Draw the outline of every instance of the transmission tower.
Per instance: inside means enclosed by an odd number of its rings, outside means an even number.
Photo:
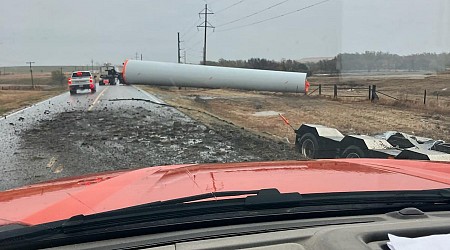
[[[204,39],[203,58],[203,65],[206,65],[206,61],[207,45],[207,30],[208,28],[212,28],[214,29],[215,27],[211,25],[208,21],[208,15],[215,14],[210,10],[208,9],[207,4],[205,4],[205,8],[201,13],[200,11],[199,15],[204,15],[204,22],[196,27],[199,28],[204,28]]]

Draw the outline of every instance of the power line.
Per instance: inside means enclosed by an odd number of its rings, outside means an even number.
[[[183,38],[187,35],[189,34],[194,30],[201,19],[200,17],[195,21],[194,25],[190,25],[185,27],[184,31],[180,32],[181,34],[181,38]]]
[[[272,20],[279,18],[305,10],[332,0],[325,0],[320,2],[307,6],[293,11],[287,12],[283,14],[269,18],[265,19],[259,21],[244,25],[238,26],[231,28],[217,31],[219,32],[223,32],[238,29],[254,25],[258,24]]]
[[[190,50],[197,45],[198,45],[202,42],[200,39],[199,41],[195,43],[186,49],[186,50]]]
[[[193,38],[197,35],[199,34],[197,33],[192,33],[194,34],[188,37],[189,38],[184,39],[184,42],[187,43]],[[181,37],[183,37],[182,35]]]
[[[202,57],[203,52],[201,51],[196,51],[192,53],[189,53],[189,52],[185,55],[189,57],[189,60],[186,59],[186,61],[191,62],[198,62],[197,60],[197,58],[200,62]]]
[[[218,0],[213,0],[208,3],[211,4],[217,1]]]
[[[198,41],[187,48],[184,50],[190,50],[196,46],[197,45],[201,44],[202,40],[198,40]],[[211,31],[207,36],[208,39],[213,33]]]
[[[198,24],[201,19],[200,17],[195,21],[194,26],[190,25],[185,27],[180,33],[181,34],[180,38],[184,38],[194,30],[196,30],[194,29],[200,25]],[[219,11],[220,12],[224,11],[246,0],[240,0],[240,1]],[[184,42],[189,42],[194,36],[195,38],[196,33],[195,33],[192,35],[188,37],[190,38],[184,39]],[[218,12],[214,13],[217,14],[217,13]],[[214,2],[213,0],[212,2]]]
[[[218,14],[231,8],[245,1],[246,0],[241,0],[229,6],[219,10],[220,11],[216,11],[216,14]]]
[[[192,31],[194,27],[194,31],[198,23],[201,19],[200,17],[194,17],[196,18],[189,19],[189,21],[185,23],[189,25],[184,26],[184,28],[180,30],[181,38],[183,37]],[[193,26],[191,23],[193,23],[194,22]]]
[[[227,25],[243,20],[261,13],[271,9],[287,2],[291,0],[284,0],[280,2],[270,6],[266,8],[259,11],[253,13],[249,15],[239,18],[235,20],[231,21],[218,25],[217,26],[217,27],[221,27]]]

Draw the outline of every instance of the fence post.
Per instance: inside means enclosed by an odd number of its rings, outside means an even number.
[[[371,90],[371,85],[369,85],[369,96],[368,97],[370,101],[371,99],[371,92],[372,88]]]
[[[371,97],[371,101],[375,101],[377,98],[376,89],[376,85],[372,85]]]
[[[436,97],[437,97],[436,102],[436,106],[439,106],[439,92],[437,92]]]
[[[323,85],[319,84],[319,97],[321,95],[322,91],[322,86]]]
[[[337,90],[337,84],[334,84],[334,99],[337,99],[337,92],[338,88]]]
[[[424,97],[423,102],[425,106],[426,104],[426,98],[427,92],[425,88],[424,93]]]

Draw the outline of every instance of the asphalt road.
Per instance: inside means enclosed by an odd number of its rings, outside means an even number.
[[[34,177],[46,176],[46,172],[42,173],[38,168],[34,168],[33,162],[29,165],[29,160],[41,158],[39,144],[32,148],[27,148],[21,147],[21,135],[26,131],[34,128],[39,123],[45,121],[51,121],[56,118],[59,114],[69,112],[84,112],[102,110],[106,108],[112,110],[120,108],[127,109],[133,109],[138,107],[142,107],[154,109],[155,105],[149,103],[128,101],[116,102],[108,101],[111,99],[122,98],[120,99],[137,98],[149,99],[156,102],[163,102],[152,95],[133,86],[116,85],[114,86],[97,86],[97,93],[91,93],[88,91],[79,91],[77,95],[71,95],[67,92],[3,117],[0,121],[0,171],[1,175],[0,190],[2,190],[27,184],[33,179],[41,180]],[[24,149],[30,149],[35,152],[31,155],[22,155]]]
[[[92,94],[88,92],[71,96],[68,92],[4,117],[0,121],[0,191],[59,178],[108,171],[154,166],[193,163],[234,162],[297,159],[298,155],[289,145],[263,138],[227,124],[210,125],[206,126],[192,119],[175,108],[166,105],[156,97],[134,86],[116,85],[114,86],[97,86],[97,92]]]

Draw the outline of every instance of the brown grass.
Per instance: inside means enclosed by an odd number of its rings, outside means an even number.
[[[312,77],[308,78],[311,83],[311,91],[317,88],[320,83],[322,86],[322,95],[329,97],[333,97],[333,85],[337,84],[339,88],[345,88],[338,90],[338,99],[344,102],[368,101],[368,86],[376,84],[379,98],[378,104],[388,105],[400,108],[404,108],[426,112],[436,112],[440,114],[450,114],[450,74],[437,74],[435,75],[414,75],[401,77],[399,76],[355,76],[333,77]],[[427,91],[426,106],[423,102],[425,89]],[[346,88],[356,86],[363,89],[347,90]],[[345,95],[350,96],[354,95],[360,97],[341,97]],[[319,91],[315,91],[312,95],[317,96]],[[396,98],[397,100],[384,95],[383,93]]]
[[[31,90],[26,91],[22,90],[0,90],[0,115],[3,115],[7,113],[33,104],[38,102],[49,98],[68,90],[64,88],[57,88],[55,89],[43,91],[39,90],[35,90],[31,91]]]
[[[15,74],[13,75],[1,75],[0,78],[0,88],[5,85],[13,86],[20,85],[27,86],[31,86],[31,79],[30,74]],[[33,79],[34,85],[58,85],[61,83],[57,82],[54,82],[51,77],[51,73],[33,73]],[[65,85],[67,81],[63,81],[63,85]],[[66,75],[67,77],[67,72]]]
[[[163,89],[143,85],[144,89],[157,95],[168,103],[207,112],[237,125],[258,133],[274,135],[278,138],[286,138],[293,144],[295,137],[294,132],[277,115],[264,117],[254,116],[255,112],[264,111],[275,111],[284,114],[295,128],[304,123],[320,124],[336,128],[344,133],[373,134],[389,130],[394,130],[447,140],[450,140],[450,116],[437,114],[433,111],[406,107],[400,107],[371,103],[366,100],[355,101],[327,99],[296,94],[286,94],[228,90],[212,90],[167,88]],[[181,109],[185,113],[206,123],[217,122],[212,118],[198,112]]]

